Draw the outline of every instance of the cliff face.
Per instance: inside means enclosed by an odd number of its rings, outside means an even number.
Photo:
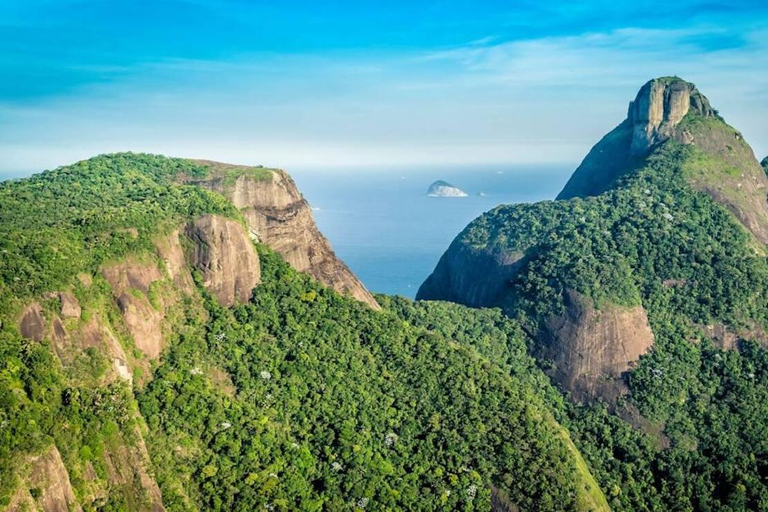
[[[217,192],[229,199],[242,212],[248,223],[251,236],[278,252],[290,265],[343,294],[348,294],[376,309],[380,309],[374,298],[341,260],[337,258],[328,241],[319,231],[314,221],[311,209],[288,174],[283,171],[244,167],[205,161],[198,161],[211,168],[210,176],[203,179],[188,179],[184,180]]]
[[[82,507],[78,502],[73,491],[69,474],[63,463],[60,453],[56,447],[52,446],[41,455],[30,457],[26,465],[28,473],[22,477],[23,483],[12,498],[7,510],[11,512],[20,512],[30,510],[42,510],[46,512],[59,512],[82,511]]]
[[[669,140],[694,147],[700,156],[686,168],[686,178],[692,187],[707,194],[725,207],[762,243],[768,243],[768,208],[765,200],[768,189],[768,180],[750,148],[739,132],[726,124],[695,85],[675,77],[666,77],[649,81],[639,91],[634,101],[630,102],[627,118],[595,146],[576,170],[557,198],[564,199],[597,195],[613,187],[619,179],[642,166],[655,149]]]
[[[253,289],[260,281],[261,276],[258,256],[250,239],[241,225],[234,220],[214,215],[206,215],[196,220],[187,227],[187,234],[192,241],[191,264],[202,273],[204,286],[224,305],[231,306],[237,302],[247,302],[251,298]]]
[[[639,306],[629,308],[607,305],[598,311],[590,300],[570,289],[566,294],[566,309],[564,314],[550,317],[535,336],[537,357],[555,363],[549,375],[565,389],[570,391],[572,399],[582,402],[598,396],[612,403],[628,391],[622,377],[643,354],[647,353],[653,346],[654,339],[645,310]]]

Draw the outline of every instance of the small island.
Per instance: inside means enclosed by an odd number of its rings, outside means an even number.
[[[451,184],[441,180],[439,180],[432,183],[427,192],[427,196],[432,197],[468,197],[467,193]]]

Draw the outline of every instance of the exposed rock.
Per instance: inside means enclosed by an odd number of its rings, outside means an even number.
[[[44,319],[42,310],[38,302],[28,305],[22,314],[19,325],[19,332],[23,337],[37,341],[42,341],[45,337],[46,332]]]
[[[720,323],[712,323],[714,324],[696,325],[703,336],[707,338],[716,346],[724,350],[739,350],[741,341],[750,340],[760,343],[764,348],[768,348],[768,334],[756,325],[748,327],[736,328]]]
[[[61,306],[61,315],[66,318],[75,318],[79,319],[81,315],[81,307],[76,297],[72,293],[66,292],[62,292],[58,294],[58,296]]]
[[[65,361],[66,353],[69,346],[69,338],[66,329],[61,320],[58,316],[54,316],[52,321],[51,336],[51,340],[53,341],[55,350],[57,354],[62,361]]]
[[[573,174],[557,198],[565,199],[598,195],[610,189],[618,179],[643,166],[647,157],[664,142],[670,140],[693,146],[707,158],[706,165],[691,162],[685,176],[691,187],[707,194],[724,206],[762,243],[768,243],[768,207],[766,203],[768,180],[752,151],[739,132],[728,126],[694,85],[674,76],[652,80],[645,84],[629,107],[627,119],[596,144]]]
[[[432,197],[468,197],[467,193],[451,184],[442,180],[438,180],[431,184],[427,192],[427,196]]]
[[[194,289],[194,284],[184,256],[184,252],[181,246],[179,236],[179,231],[177,230],[156,242],[156,247],[159,255],[163,261],[168,275],[181,290],[188,294],[192,293]]]
[[[114,376],[126,381],[131,384],[133,380],[133,374],[128,364],[128,360],[124,351],[120,343],[112,332],[101,320],[97,314],[93,314],[90,319],[73,337],[79,340],[81,349],[92,347],[101,347],[105,349],[111,360]]]
[[[253,289],[260,281],[260,264],[255,248],[243,226],[236,221],[220,216],[206,215],[199,218],[187,227],[187,234],[193,240],[194,248],[190,263],[202,272],[204,285],[223,305],[230,306],[238,302],[247,302],[251,298]]]
[[[115,296],[119,296],[130,289],[138,290],[145,294],[148,292],[152,283],[159,280],[163,277],[157,266],[153,263],[144,263],[130,259],[118,263],[103,267],[101,272],[110,285]]]
[[[92,284],[92,276],[89,274],[85,273],[81,273],[77,275],[78,279],[83,286],[87,288],[91,286]]]
[[[146,295],[149,291],[153,282],[160,280],[162,276],[157,266],[151,263],[140,263],[131,259],[102,268],[102,273],[109,283],[113,292],[127,328],[135,342],[137,348],[150,358],[156,358],[162,350],[163,346],[162,326],[163,312],[156,309],[151,305]]]
[[[519,507],[511,501],[504,491],[492,485],[490,486],[491,493],[491,512],[519,512]]]
[[[156,482],[147,469],[151,464],[143,437],[138,427],[135,431],[136,445],[131,447],[121,444],[106,451],[104,459],[110,484],[119,487],[137,487],[145,496],[146,502],[142,504],[135,504],[136,509],[160,512],[165,510],[162,501],[162,494]]]
[[[12,500],[8,510],[14,512],[28,510],[30,505],[35,504],[33,509],[39,509],[48,512],[60,512],[83,511],[76,498],[71,485],[69,475],[64,465],[57,447],[52,445],[44,454],[30,458],[28,474],[23,478],[23,485],[17,494],[18,498]],[[32,489],[37,497],[33,498]]]
[[[442,300],[456,302],[473,307],[485,307],[498,305],[508,287],[508,283],[517,271],[523,257],[523,253],[491,253],[484,251],[477,251],[457,239],[451,245],[441,258],[434,271],[421,286],[417,294],[417,300]]]
[[[117,304],[122,314],[127,328],[133,338],[137,348],[150,358],[158,357],[163,347],[162,325],[163,315],[151,305],[145,296],[138,297],[128,292],[123,292],[117,299]]]
[[[621,375],[628,371],[639,358],[651,349],[654,339],[646,314],[642,307],[625,308],[606,304],[598,311],[589,299],[573,291],[566,293],[566,311],[564,315],[550,318],[536,335],[537,341],[536,350],[538,358],[554,361],[554,369],[550,375],[570,393],[575,401],[586,401],[599,397],[612,402],[627,391]]]
[[[634,101],[630,103],[628,114],[628,121],[633,125],[633,134],[630,150],[631,154],[643,156],[655,145],[676,135],[675,128],[692,109],[700,115],[706,117],[713,117],[717,115],[710,105],[707,99],[698,91],[694,85],[677,78],[663,78],[651,80],[642,87]]]
[[[374,298],[343,262],[337,258],[326,238],[320,233],[314,221],[311,209],[288,174],[279,170],[265,171],[259,179],[245,172],[250,168],[204,161],[200,161],[211,168],[211,176],[205,179],[188,179],[187,181],[215,191],[227,197],[245,216],[252,236],[281,254],[288,263],[298,270],[308,274],[322,283],[344,294],[348,294],[376,309],[380,309]]]
[[[589,401],[598,397],[612,403],[627,390],[621,377],[638,358],[652,347],[654,339],[643,307],[627,308],[606,304],[598,311],[589,299],[569,290],[565,298],[565,314],[547,319],[536,328],[526,330],[534,342],[534,351],[538,358],[551,361],[555,369],[549,375],[571,394],[572,399],[578,402]],[[473,248],[459,236],[444,254],[433,273],[420,288],[417,296],[417,300],[446,300],[474,307],[501,307],[511,314],[508,304],[515,292],[509,284],[526,260],[522,253],[506,253]]]

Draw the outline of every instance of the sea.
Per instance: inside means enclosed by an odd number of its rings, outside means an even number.
[[[289,171],[311,206],[318,226],[331,243],[336,253],[371,291],[414,298],[422,282],[426,279],[454,238],[475,218],[498,205],[553,200],[576,166],[499,166],[390,169],[383,168],[350,170],[294,169]],[[430,185],[436,180],[444,180],[466,192],[468,197],[429,197],[425,194]]]

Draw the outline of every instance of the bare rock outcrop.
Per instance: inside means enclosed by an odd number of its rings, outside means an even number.
[[[605,304],[599,311],[588,298],[570,290],[565,295],[566,314],[550,317],[535,336],[537,340],[536,351],[539,358],[554,362],[554,369],[550,372],[553,379],[569,392],[575,401],[582,402],[599,397],[609,402],[613,402],[627,391],[621,375],[631,369],[635,362],[652,348],[654,339],[645,311],[641,306],[628,308]]]
[[[627,118],[595,145],[573,174],[559,195],[558,199],[599,195],[614,186],[617,180],[643,166],[648,156],[669,139],[696,148],[698,157],[688,162],[678,162],[684,171],[686,180],[693,189],[707,194],[726,208],[762,243],[768,243],[768,206],[765,201],[768,190],[768,177],[741,134],[726,123],[695,85],[676,77],[665,77],[651,80],[641,88],[634,101],[630,102]]]
[[[244,227],[238,221],[215,215],[206,215],[197,219],[187,227],[187,235],[192,239],[194,247],[190,263],[202,273],[204,286],[224,305],[230,306],[238,302],[247,302],[251,298],[253,289],[260,281],[260,263],[255,248]]]
[[[176,230],[156,242],[156,249],[164,264],[169,277],[184,293],[189,294],[193,293],[194,289],[194,283],[185,259],[184,252],[179,239],[180,231]]]
[[[45,337],[46,332],[45,321],[41,307],[38,303],[32,303],[24,309],[19,322],[19,332],[23,337],[37,341],[42,341]]]
[[[121,444],[106,451],[104,459],[107,471],[109,483],[114,486],[123,487],[132,487],[141,491],[144,498],[144,503],[135,505],[137,510],[156,512],[161,512],[165,510],[160,489],[157,483],[148,470],[151,466],[149,455],[142,435],[138,427],[135,432],[136,442],[135,446],[128,446]]]
[[[96,313],[92,313],[90,320],[78,330],[72,337],[78,339],[81,350],[90,347],[100,347],[105,350],[112,363],[113,376],[132,384],[133,376],[127,357],[121,344],[107,325]]]
[[[421,286],[417,294],[417,299],[438,300],[457,302],[472,307],[486,307],[498,305],[508,287],[508,283],[518,270],[521,261],[524,257],[523,253],[517,252],[509,254],[502,252],[489,252],[482,250],[475,250],[457,238],[444,254],[433,272]]]
[[[22,486],[11,500],[8,510],[12,512],[20,512],[31,508],[50,512],[59,512],[82,511],[82,508],[78,502],[72,488],[69,475],[56,446],[52,446],[41,455],[31,457],[28,463],[28,472],[23,478]]]
[[[675,129],[691,109],[703,117],[714,117],[718,115],[711,107],[708,100],[698,91],[694,85],[677,78],[671,77],[652,80],[645,84],[640,90],[635,100],[629,103],[628,118],[633,127],[633,134],[630,151],[634,155],[645,155],[655,145],[674,136],[681,138],[681,142],[692,142],[692,139],[681,133],[676,133]]]
[[[60,303],[62,317],[69,318],[75,318],[79,319],[81,315],[81,307],[76,297],[72,293],[66,292],[60,292],[58,296]]]
[[[376,309],[380,309],[374,298],[341,260],[334,253],[329,242],[319,231],[314,221],[311,209],[288,174],[279,170],[264,170],[258,178],[247,172],[249,168],[205,161],[198,162],[211,167],[211,175],[207,178],[187,181],[217,192],[228,198],[245,216],[252,236],[279,253],[290,265],[343,294],[348,294]]]
[[[102,273],[110,285],[118,306],[122,314],[126,327],[134,340],[137,348],[150,358],[154,358],[159,355],[163,347],[162,323],[163,313],[154,307],[149,301],[147,295],[152,284],[163,277],[156,264],[150,263],[145,263],[129,259],[103,268]]]

